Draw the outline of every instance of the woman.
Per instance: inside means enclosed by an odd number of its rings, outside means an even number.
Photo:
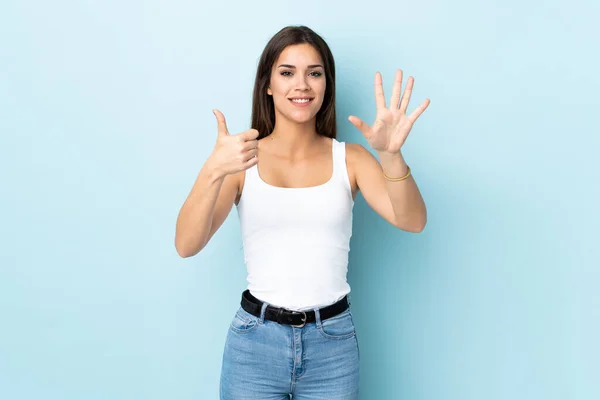
[[[426,208],[411,172],[400,151],[415,121],[430,103],[427,99],[409,116],[406,112],[414,80],[410,76],[401,100],[402,71],[397,71],[389,108],[386,104],[380,73],[375,75],[376,121],[370,126],[355,116],[348,118],[362,133],[379,156],[380,162],[359,144],[347,144],[336,140],[335,70],[333,57],[325,41],[308,27],[285,27],[268,42],[259,62],[253,96],[252,129],[233,135],[229,133],[223,113],[214,111],[218,124],[218,136],[216,146],[203,167],[178,217],[175,244],[181,257],[192,257],[206,245],[236,204],[240,220],[249,287],[242,293],[241,306],[235,314],[228,332],[223,357],[220,386],[221,399],[357,399],[359,388],[359,349],[347,296],[350,291],[346,278],[354,199],[360,189],[368,204],[388,222],[405,231],[421,232],[426,224]]]

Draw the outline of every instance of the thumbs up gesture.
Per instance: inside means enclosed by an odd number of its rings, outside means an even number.
[[[235,135],[229,133],[224,115],[218,110],[213,110],[214,115],[216,116],[218,129],[217,142],[209,158],[213,166],[218,172],[224,176],[246,170],[254,165],[258,163],[257,153],[258,139],[259,132],[254,129],[250,129]]]

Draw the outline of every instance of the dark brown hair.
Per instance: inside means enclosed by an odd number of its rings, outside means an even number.
[[[282,29],[271,38],[263,51],[258,64],[253,94],[251,127],[259,132],[258,140],[272,134],[275,124],[275,111],[272,97],[268,95],[267,90],[270,83],[272,67],[283,50],[289,46],[300,44],[308,44],[314,47],[319,54],[324,64],[326,87],[323,103],[316,116],[316,130],[319,135],[335,138],[337,133],[336,124],[335,97],[335,68],[333,56],[327,44],[322,37],[306,26],[289,26]]]

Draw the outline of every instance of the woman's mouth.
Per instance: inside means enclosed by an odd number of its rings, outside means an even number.
[[[289,99],[295,106],[300,107],[305,107],[309,105],[314,99],[315,98],[293,98]]]

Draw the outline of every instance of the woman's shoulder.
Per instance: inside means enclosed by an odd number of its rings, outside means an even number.
[[[371,156],[370,152],[362,145],[358,143],[342,142],[345,145],[347,158],[350,161],[354,161],[359,160],[365,157]]]

